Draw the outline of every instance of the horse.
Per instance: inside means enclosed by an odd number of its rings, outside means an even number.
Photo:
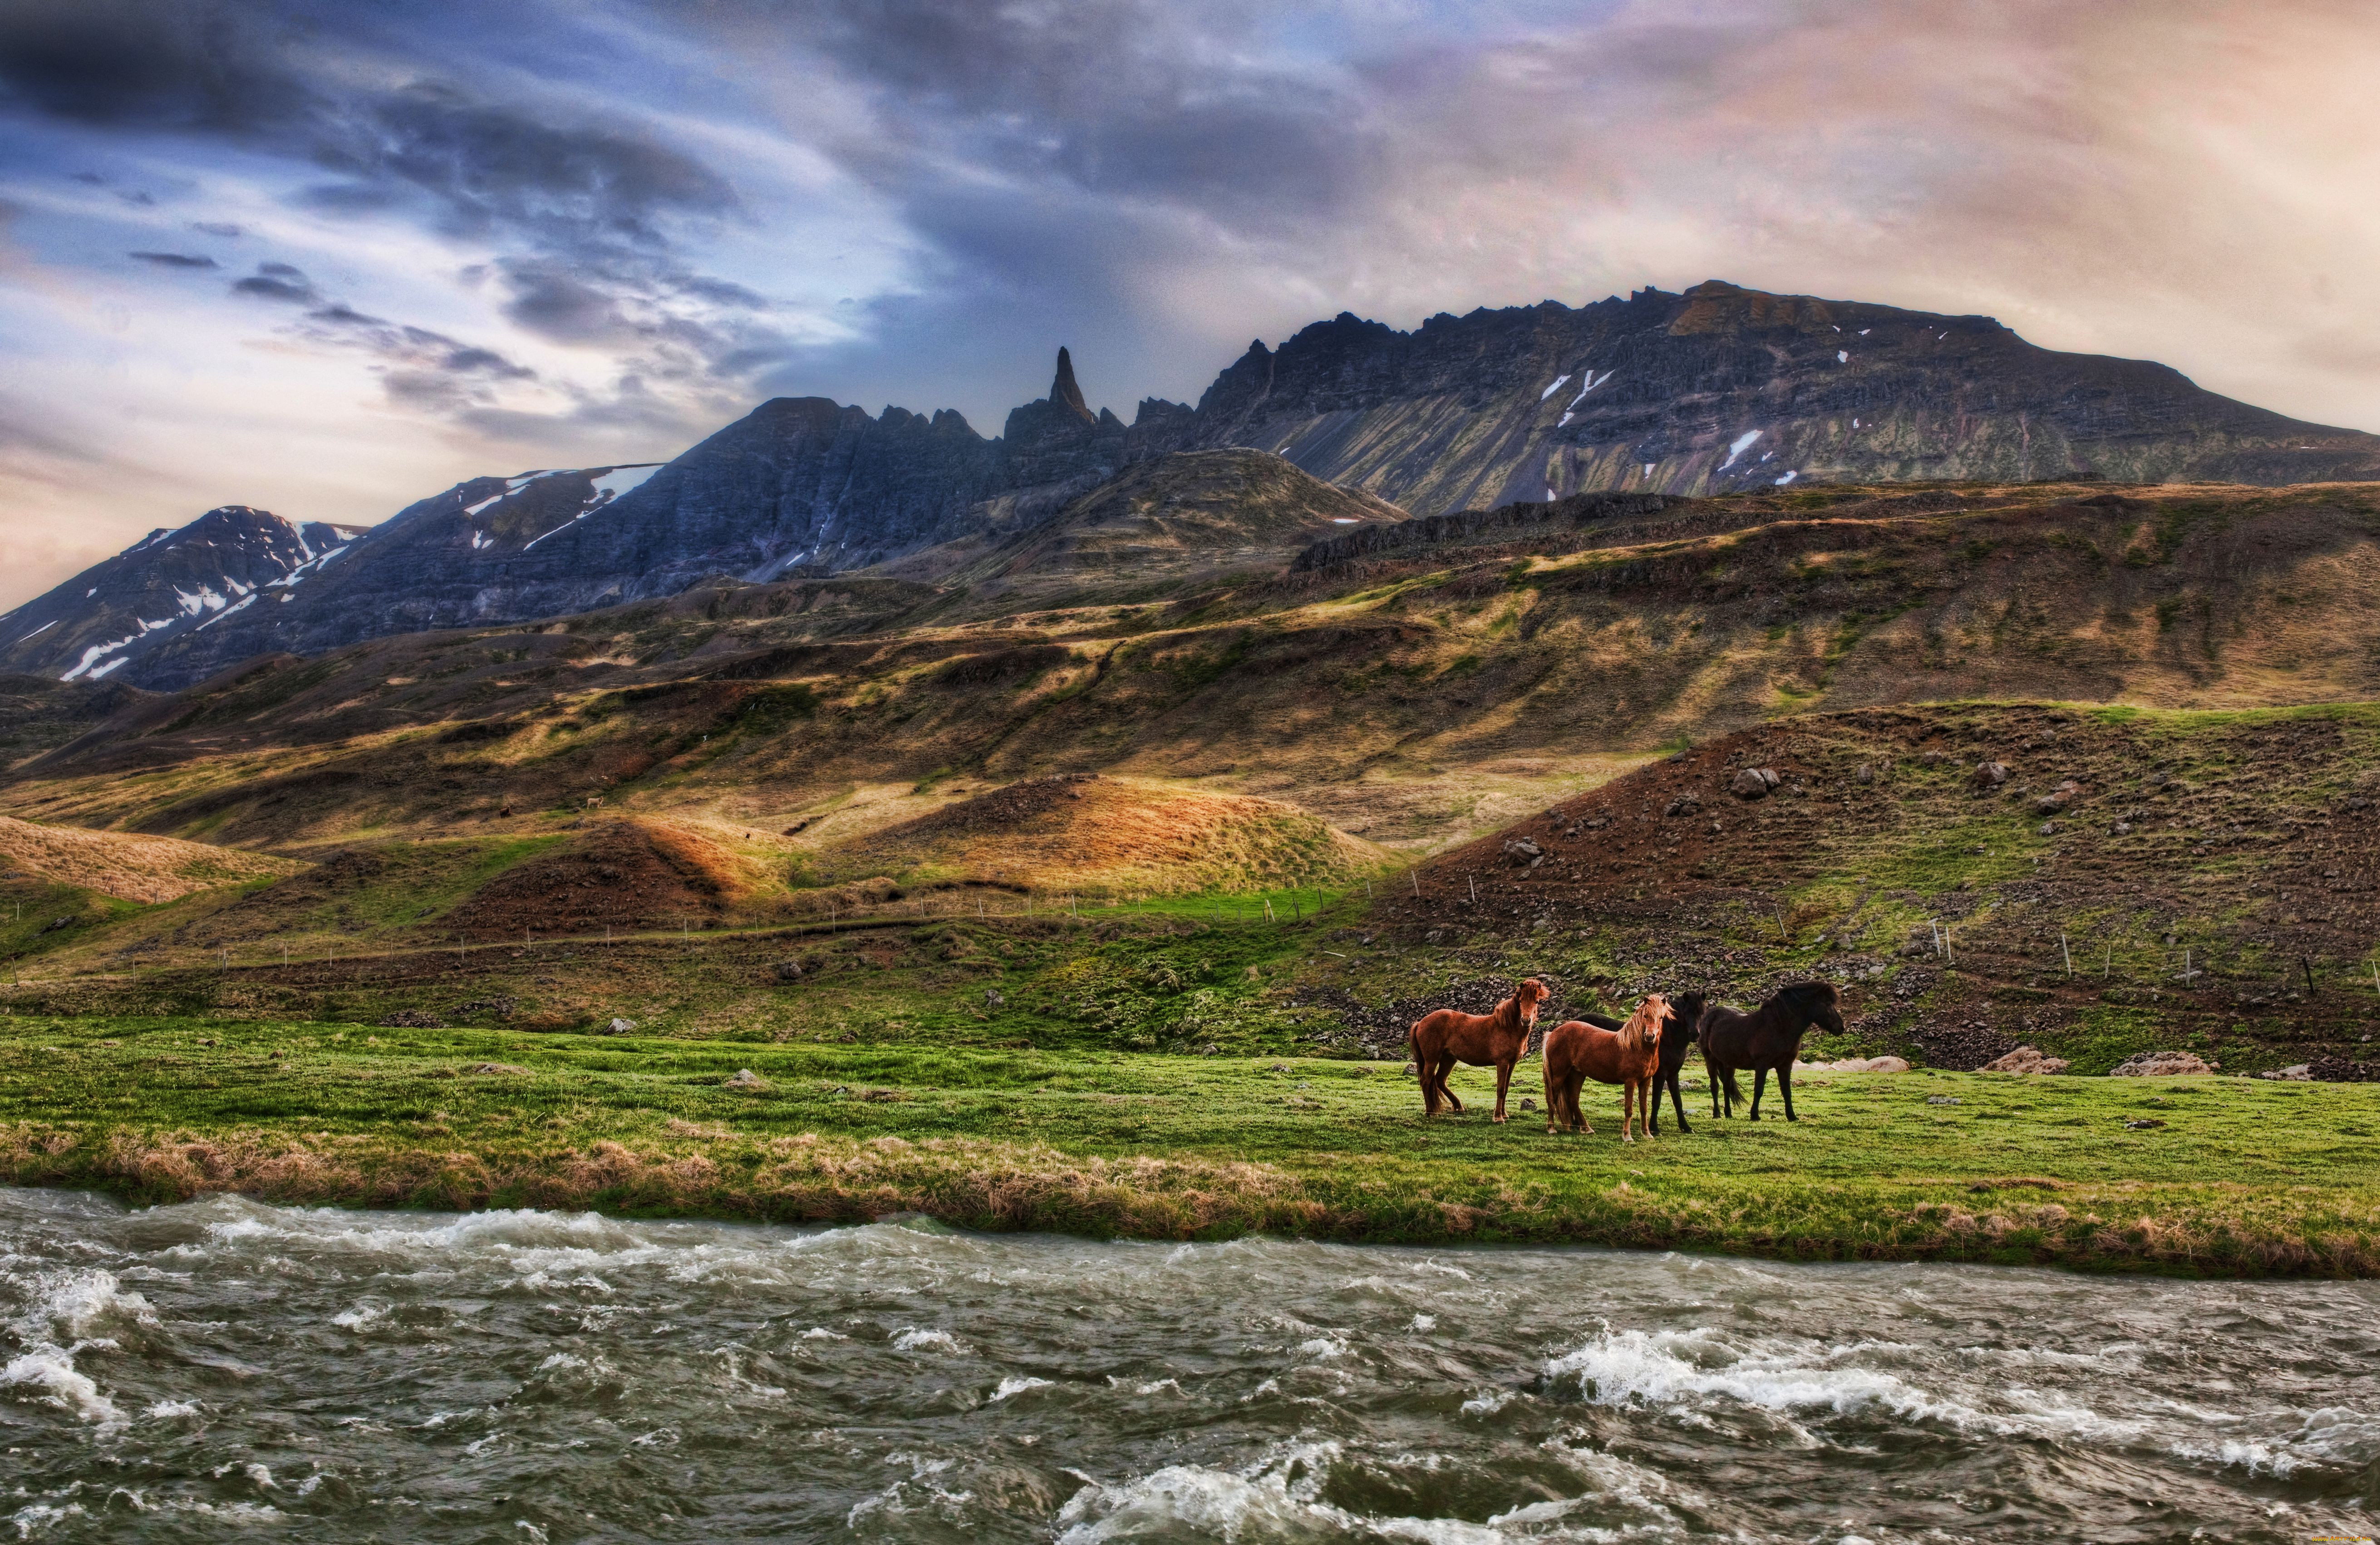
[[[1649,1129],[1652,1136],[1658,1137],[1659,1091],[1665,1088],[1670,1092],[1681,1133],[1690,1134],[1691,1129],[1683,1112],[1680,1076],[1683,1060],[1697,1040],[1697,1027],[1708,1003],[1703,993],[1692,991],[1666,995],[1674,1016],[1662,1034],[1660,1064],[1656,1076]],[[1586,1024],[1610,1032],[1621,1028],[1622,1020],[1589,1012],[1579,1016]],[[1740,1090],[1735,1090],[1735,1099],[1742,1100]]]
[[[1775,1069],[1789,1122],[1795,1121],[1789,1076],[1803,1037],[1814,1026],[1825,1033],[1843,1033],[1838,989],[1823,981],[1806,981],[1784,986],[1749,1014],[1715,1004],[1706,1011],[1700,1023],[1700,1040],[1712,1087],[1715,1119],[1719,1113],[1723,1089],[1729,1114],[1742,1095],[1732,1075],[1739,1069],[1754,1070],[1755,1081],[1749,1119],[1756,1121],[1768,1071]]]
[[[1680,1089],[1680,1072],[1686,1054],[1697,1041],[1700,1023],[1708,1003],[1701,992],[1689,991],[1667,995],[1674,1017],[1661,1036],[1659,1065],[1654,1079],[1649,1132],[1658,1137],[1660,1092],[1666,1088],[1670,1097],[1680,1134],[1690,1134]]]
[[[1475,1065],[1495,1065],[1498,1077],[1494,1123],[1506,1122],[1506,1097],[1514,1065],[1525,1054],[1540,1004],[1549,997],[1550,990],[1536,978],[1519,981],[1512,995],[1501,1001],[1490,1015],[1477,1016],[1452,1009],[1436,1010],[1414,1024],[1408,1035],[1428,1115],[1437,1116],[1442,1103],[1456,1113],[1464,1108],[1446,1082],[1458,1061]]]
[[[1541,1052],[1549,1135],[1568,1130],[1592,1132],[1579,1103],[1579,1093],[1586,1077],[1623,1087],[1622,1140],[1632,1142],[1631,1120],[1640,1111],[1649,1113],[1666,1036],[1664,1028],[1674,1016],[1670,1004],[1660,993],[1647,994],[1626,1022],[1614,1031],[1582,1020],[1569,1020],[1548,1033]]]

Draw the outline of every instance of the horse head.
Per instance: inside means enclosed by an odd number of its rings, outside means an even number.
[[[1832,984],[1821,981],[1808,981],[1789,985],[1779,993],[1806,1026],[1814,1026],[1825,1033],[1842,1034],[1845,1028],[1839,1010],[1840,997],[1838,991]]]
[[[1534,1025],[1540,1005],[1550,997],[1550,989],[1539,979],[1533,977],[1520,982],[1516,987],[1513,998],[1521,1023],[1525,1026]]]
[[[1672,1015],[1672,1026],[1678,1039],[1690,1044],[1698,1039],[1700,1021],[1708,1004],[1706,997],[1699,991],[1689,991],[1667,995],[1667,1001]]]

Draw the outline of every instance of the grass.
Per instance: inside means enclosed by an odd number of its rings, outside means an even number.
[[[1427,1122],[1396,1066],[1343,1061],[702,1041],[464,1029],[403,1030],[296,1021],[16,1017],[0,1020],[0,1166],[18,1184],[99,1187],[153,1201],[230,1188],[287,1202],[468,1207],[526,1205],[773,1220],[855,1220],[914,1210],[965,1227],[1054,1229],[1104,1236],[1220,1237],[1260,1231],[1365,1241],[1573,1242],[1819,1259],[1934,1259],[2217,1274],[2380,1275],[2380,1089],[2214,1079],[2138,1081],[1945,1074],[1838,1075],[1801,1082],[1798,1123],[1696,1120],[1692,1135],[1620,1145],[1611,1099],[1591,1101],[1596,1136],[1552,1138],[1531,1113],[1491,1125],[1488,1074],[1460,1076],[1470,1113]],[[762,1081],[749,1089],[724,1081],[747,1067]],[[1513,1092],[1535,1095],[1533,1062]]]

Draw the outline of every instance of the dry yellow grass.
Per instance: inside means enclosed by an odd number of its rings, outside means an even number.
[[[1047,890],[1077,887],[1176,894],[1235,885],[1347,880],[1386,866],[1386,852],[1290,805],[1249,796],[1189,789],[1136,780],[1087,776],[1028,780],[966,799],[823,850],[820,860],[836,879],[880,873],[965,878]]]
[[[0,855],[7,868],[125,900],[146,903],[171,901],[202,889],[296,873],[309,866],[298,861],[173,838],[37,824],[0,815]]]

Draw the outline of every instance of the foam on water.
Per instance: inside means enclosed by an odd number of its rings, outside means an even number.
[[[92,1197],[0,1191],[0,1420],[17,1478],[0,1534],[140,1544],[266,1527],[308,1541],[545,1539],[1394,1540],[1844,1539],[2229,1537],[2247,1517],[2294,1532],[2373,1533],[2380,1406],[2360,1371],[2380,1358],[2380,1289],[2371,1284],[2136,1283],[1937,1266],[1813,1266],[1604,1251],[1361,1248],[1269,1239],[1181,1245],[970,1235],[914,1220],[833,1230],[644,1222],[519,1209],[465,1217],[271,1208],[230,1198],[134,1212]]]

